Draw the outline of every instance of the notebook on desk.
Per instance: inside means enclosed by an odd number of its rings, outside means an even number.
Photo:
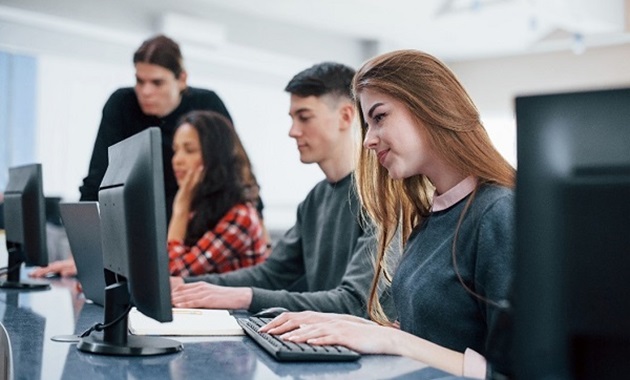
[[[62,221],[64,225],[73,257],[77,268],[77,278],[81,285],[86,298],[99,305],[104,306],[105,290],[106,286],[104,276],[99,213],[98,202],[61,202],[59,206]]]
[[[130,312],[128,316],[128,326],[129,332],[135,335],[185,336],[223,336],[244,335],[244,331],[239,325],[234,317],[226,310],[200,309],[173,308],[173,322],[159,322],[143,314],[134,307]]]

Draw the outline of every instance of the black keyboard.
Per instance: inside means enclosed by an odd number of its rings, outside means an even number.
[[[313,345],[302,343],[295,343],[281,340],[279,337],[265,333],[258,332],[258,329],[273,319],[271,318],[241,317],[236,319],[247,335],[248,335],[260,346],[270,354],[278,361],[353,361],[360,358],[360,354],[343,346],[335,345]]]

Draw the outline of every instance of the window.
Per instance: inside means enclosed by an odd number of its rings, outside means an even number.
[[[0,193],[6,187],[8,176],[8,167],[35,162],[36,156],[36,88],[37,60],[33,57],[18,55],[0,51]]]

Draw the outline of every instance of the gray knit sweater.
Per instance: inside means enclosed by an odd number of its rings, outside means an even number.
[[[360,205],[354,189],[352,175],[334,183],[323,181],[317,184],[298,207],[296,224],[278,241],[268,259],[259,265],[227,273],[185,278],[185,282],[203,281],[226,286],[250,286],[253,290],[253,299],[249,309],[253,312],[270,306],[281,306],[294,311],[309,310],[343,313],[366,316],[366,299],[374,272],[373,259],[376,241],[373,231],[366,232],[359,223]]]
[[[456,248],[456,268],[453,263],[452,254],[453,239],[457,223],[468,197],[448,209],[433,213],[413,232],[394,276],[391,289],[402,330],[460,352],[469,347],[485,356],[488,336],[509,333],[498,330],[496,323],[498,308],[477,298],[466,291],[457,278],[456,269],[469,288],[481,297],[496,302],[507,300],[513,277],[513,264],[515,244],[514,195],[513,190],[491,185],[483,185],[478,191],[459,230]]]

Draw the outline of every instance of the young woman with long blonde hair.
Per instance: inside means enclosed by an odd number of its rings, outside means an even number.
[[[368,308],[372,321],[349,316],[308,312],[283,314],[262,329],[268,333],[284,334],[283,339],[314,344],[341,344],[364,353],[396,354],[411,357],[454,374],[478,377],[485,377],[487,353],[492,349],[492,342],[508,332],[498,326],[501,306],[508,298],[512,282],[515,232],[514,219],[514,196],[515,170],[493,146],[480,120],[479,114],[471,99],[453,73],[438,59],[419,51],[403,50],[380,55],[366,62],[354,77],[353,88],[360,119],[363,142],[356,173],[358,190],[365,210],[378,227],[379,238],[375,276]],[[391,280],[391,291],[398,315],[395,321],[390,320],[379,304],[378,285],[383,278]],[[388,256],[399,245],[403,254],[393,270],[387,268]]]

